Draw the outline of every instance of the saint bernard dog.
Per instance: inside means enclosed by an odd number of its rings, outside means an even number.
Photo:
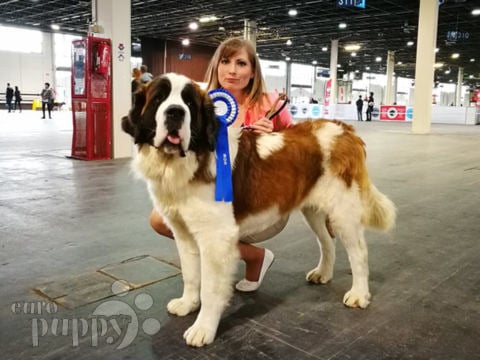
[[[368,257],[364,231],[367,226],[388,232],[395,224],[395,205],[370,182],[366,166],[364,142],[355,134],[353,127],[341,122],[321,119],[303,122],[275,133],[257,134],[237,128],[229,128],[229,142],[233,182],[233,202],[215,202],[216,159],[215,154],[216,136],[219,124],[211,101],[206,92],[185,76],[169,73],[154,79],[134,94],[134,104],[128,115],[122,119],[122,129],[133,137],[137,150],[132,166],[135,172],[146,181],[153,204],[173,233],[180,257],[184,287],[182,296],[168,302],[167,309],[172,314],[183,316],[200,309],[195,323],[183,334],[187,344],[198,347],[211,343],[214,339],[221,316],[232,294],[234,276],[239,256],[237,242],[242,237],[261,232],[295,210],[300,210],[317,239],[321,253],[318,265],[305,276],[309,282],[325,284],[332,279],[335,259],[335,243],[326,228],[327,216],[335,234],[345,246],[351,266],[353,285],[344,295],[343,302],[348,307],[366,308],[370,303]]]

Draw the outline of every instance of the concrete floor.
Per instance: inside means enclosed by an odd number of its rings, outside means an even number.
[[[71,310],[54,306],[31,289],[50,281],[65,281],[135,256],[151,255],[173,263],[178,262],[174,242],[156,235],[148,226],[148,217],[151,207],[144,184],[131,176],[128,160],[86,162],[65,158],[70,154],[71,122],[69,112],[54,112],[54,120],[41,120],[38,111],[9,114],[2,110],[0,117],[0,359],[478,359],[480,352],[480,145],[480,126],[433,125],[430,135],[412,135],[410,123],[352,122],[367,145],[369,170],[374,183],[396,203],[399,215],[396,229],[390,236],[367,231],[370,259],[372,303],[367,310],[347,309],[341,303],[344,292],[350,287],[351,277],[345,252],[339,243],[333,282],[323,286],[307,285],[305,273],[317,264],[318,247],[298,216],[293,216],[283,233],[263,244],[276,253],[276,261],[256,294],[236,294],[223,319],[214,344],[202,349],[188,348],[181,336],[195,318],[195,314],[182,318],[167,316],[166,303],[181,293],[181,276],[175,276],[142,288]],[[95,314],[105,306],[131,309],[139,325],[135,327],[130,318],[114,323],[109,315],[104,317],[103,327],[94,326]],[[120,348],[128,336],[128,347]],[[238,278],[243,273],[240,264]]]

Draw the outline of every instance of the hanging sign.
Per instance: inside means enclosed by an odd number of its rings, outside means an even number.
[[[337,0],[337,6],[340,7],[355,7],[365,9],[366,5],[366,0]]]

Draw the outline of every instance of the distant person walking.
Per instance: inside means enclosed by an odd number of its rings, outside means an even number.
[[[147,65],[141,65],[140,69],[141,73],[141,78],[140,78],[142,83],[147,83],[153,79],[153,75],[149,72],[148,73],[148,69]]]
[[[14,111],[17,110],[17,105],[20,112],[22,112],[21,103],[22,99],[20,90],[19,90],[18,86],[15,86],[14,95],[15,100],[14,103]]]
[[[9,114],[12,110],[12,102],[14,95],[14,91],[12,87],[11,88],[10,83],[7,83],[6,92],[6,103],[8,110]]]
[[[362,117],[363,103],[362,95],[359,95],[359,97],[357,101],[356,100],[357,114],[357,120],[359,121],[363,121]]]
[[[374,107],[374,93],[372,92],[370,92],[370,95],[368,99],[368,104],[366,113],[367,117],[366,121],[371,121],[372,119],[372,114]]]
[[[54,98],[54,94],[53,89],[50,88],[50,85],[47,81],[44,88],[41,93],[42,105],[42,111],[43,115],[42,119],[45,119],[45,110],[47,107],[49,118],[50,120],[51,118],[51,111],[53,107]]]

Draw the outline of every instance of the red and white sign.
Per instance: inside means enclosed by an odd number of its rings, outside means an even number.
[[[328,115],[328,111],[330,102],[331,90],[332,81],[333,80],[329,79],[326,84],[325,90],[324,109],[324,115]]]
[[[346,103],[346,87],[342,85],[338,87],[338,103]]]
[[[394,105],[390,106],[386,105],[382,105],[380,108],[380,120],[387,121],[405,121],[406,119],[406,106],[402,106]]]

